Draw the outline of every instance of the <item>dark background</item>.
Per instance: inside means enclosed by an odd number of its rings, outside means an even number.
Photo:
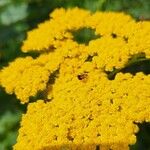
[[[67,8],[76,6],[94,11],[100,10],[103,11],[123,11],[131,15],[137,20],[150,20],[150,0],[0,0],[0,68],[6,66],[9,62],[13,60],[19,56],[26,56],[20,51],[20,47],[22,43],[26,36],[27,31],[36,27],[39,22],[41,22],[49,17],[49,13],[56,8],[63,7]],[[16,142],[17,133],[19,126],[19,122],[22,114],[26,109],[26,105],[20,105],[18,101],[14,95],[7,95],[1,87],[0,92],[0,150],[8,150],[12,149],[12,145]],[[150,150],[150,124],[146,123],[142,123],[144,124],[139,125],[141,131],[137,135],[138,139],[136,144],[130,148],[133,150]],[[146,67],[142,65],[142,68],[150,67],[149,62]]]

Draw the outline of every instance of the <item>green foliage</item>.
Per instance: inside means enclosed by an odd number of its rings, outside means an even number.
[[[20,122],[21,112],[11,113],[13,112],[7,111],[1,116],[0,121],[0,149],[2,150],[11,149],[11,147],[10,146],[14,144],[15,144],[17,135],[18,124],[19,120]]]
[[[106,10],[121,11],[123,11],[128,13],[131,14],[131,15],[139,20],[146,20],[148,19],[149,21],[150,17],[150,1],[148,0],[135,0],[137,1],[133,0],[114,0],[116,1],[111,0],[107,0],[107,2],[105,4],[106,7],[107,5]]]
[[[86,44],[86,45],[92,40],[96,39],[100,37],[99,35],[95,35],[95,30],[89,29],[91,28],[83,28],[81,29],[80,29],[76,31],[72,32],[74,37],[74,40],[78,42],[79,44],[82,43]]]
[[[105,11],[123,11],[130,14],[138,20],[150,20],[150,0],[0,0],[0,68],[1,68],[17,57],[20,56],[24,56],[27,54],[23,54],[20,50],[20,47],[24,38],[26,37],[26,32],[31,29],[35,27],[40,22],[48,18],[50,12],[59,7],[65,7],[65,8],[78,6],[79,7],[91,10],[92,11],[100,10]],[[10,96],[5,94],[3,90],[0,90],[0,146],[0,150],[7,150],[11,149],[11,146],[15,143],[20,116],[22,110],[25,110],[24,106],[19,105],[16,100],[15,96]],[[149,125],[141,126],[142,131],[138,135],[138,141],[136,145],[131,148],[135,150],[138,149],[147,150],[150,146],[149,142],[150,140],[150,132]],[[89,39],[88,35],[85,31],[84,36],[80,36],[80,41],[84,40],[81,38]],[[141,140],[144,139],[144,142]],[[30,55],[34,55],[33,53]]]

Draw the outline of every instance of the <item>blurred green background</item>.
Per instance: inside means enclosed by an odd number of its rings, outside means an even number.
[[[137,20],[150,20],[150,0],[0,0],[0,68],[6,66],[9,62],[13,60],[19,56],[23,56],[28,55],[21,53],[20,48],[22,42],[26,37],[26,32],[31,29],[36,27],[39,22],[41,22],[49,17],[49,13],[56,8],[63,7],[67,8],[76,6],[94,11],[100,10],[103,11],[123,11],[133,16]],[[20,105],[18,101],[14,95],[7,95],[1,87],[0,92],[0,150],[8,150],[12,149],[12,145],[16,142],[16,138],[18,133],[19,123],[22,114],[26,109],[26,105]],[[139,125],[141,131],[137,135],[138,139],[136,144],[130,148],[133,150],[150,150],[150,124],[146,123],[141,124],[143,125]]]

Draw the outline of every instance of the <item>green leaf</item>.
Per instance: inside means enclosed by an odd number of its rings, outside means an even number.
[[[16,4],[18,5],[14,4],[8,5],[7,8],[4,9],[4,11],[2,11],[0,18],[2,24],[5,25],[9,25],[16,22],[21,20],[27,17],[27,5],[26,3],[22,3],[20,4]]]

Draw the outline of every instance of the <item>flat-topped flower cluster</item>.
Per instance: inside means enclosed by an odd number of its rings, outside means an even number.
[[[137,22],[132,18],[124,13],[108,12],[97,12],[93,14],[86,10],[75,8],[73,9],[57,9],[50,15],[50,19],[38,25],[38,28],[28,32],[27,39],[23,42],[22,51],[25,52],[35,51],[40,55],[34,59],[30,56],[23,58],[18,58],[0,71],[0,85],[5,88],[7,93],[11,94],[15,93],[18,99],[23,103],[28,103],[28,108],[27,113],[23,115],[18,137],[17,142],[14,146],[14,150],[34,150],[69,149],[94,150],[99,147],[102,150],[125,150],[129,149],[129,145],[136,143],[135,133],[139,132],[136,123],[140,123],[144,121],[150,122],[150,76],[140,72],[134,75],[129,73],[118,72],[112,81],[108,77],[108,72],[112,72],[116,69],[123,69],[133,57],[141,54],[148,59],[150,58],[150,22],[147,21]],[[74,40],[73,32],[83,28],[89,28],[95,30],[95,35],[99,35],[99,38],[92,40],[87,44],[80,44]],[[38,92],[44,93],[43,99],[38,100],[30,103],[30,97],[36,96]]]

